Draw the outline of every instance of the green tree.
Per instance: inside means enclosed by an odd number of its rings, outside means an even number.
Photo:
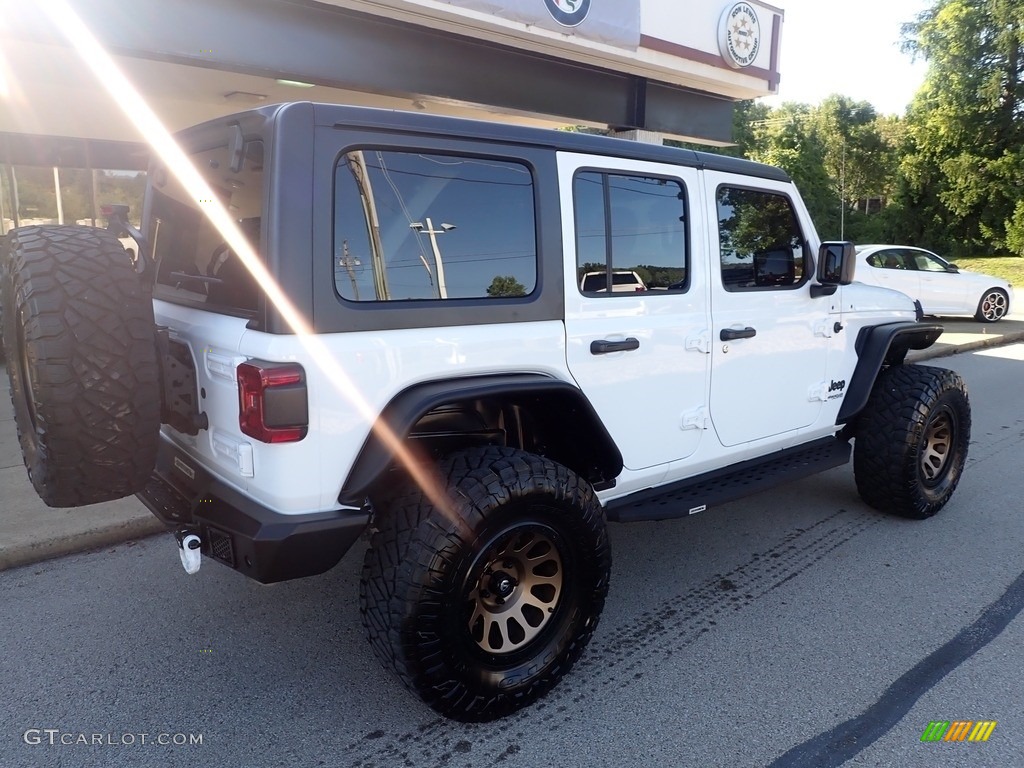
[[[839,198],[836,187],[825,168],[827,147],[815,125],[817,121],[813,106],[801,103],[786,103],[770,111],[766,117],[753,123],[753,140],[747,154],[750,159],[782,168],[793,178],[819,232],[828,237],[838,237],[840,229]]]
[[[906,180],[906,202],[921,215],[921,234],[944,242],[931,244],[948,247],[960,254],[983,248],[1008,249],[1018,240],[1009,236],[1024,187],[1024,5],[1018,0],[939,0],[904,29],[906,49],[928,60],[927,79],[912,104],[908,117],[912,146],[901,167]]]
[[[491,284],[487,289],[487,295],[493,297],[515,297],[527,295],[525,286],[512,276],[495,276]]]

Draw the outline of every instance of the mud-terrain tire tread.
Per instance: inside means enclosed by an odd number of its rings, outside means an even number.
[[[56,507],[75,507],[125,497],[143,489],[155,463],[160,423],[160,392],[152,299],[118,240],[104,231],[83,226],[40,226],[20,228],[9,234],[0,249],[0,276],[3,293],[3,331],[19,442],[33,486],[46,504]],[[31,382],[32,392],[26,392],[24,382]]]
[[[854,472],[858,492],[864,501],[878,510],[913,519],[924,519],[932,516],[944,506],[958,485],[967,456],[971,424],[970,407],[965,383],[958,374],[950,370],[918,365],[902,365],[889,368],[880,374],[864,411],[859,417],[854,448]],[[956,454],[951,458],[941,487],[929,490],[920,480],[918,466],[923,435],[930,415],[941,404],[949,405],[957,419],[954,447]]]
[[[386,667],[392,668],[404,684],[435,710],[451,718],[468,722],[489,721],[525,707],[547,693],[578,659],[595,631],[608,589],[611,557],[602,509],[590,484],[567,468],[545,458],[516,449],[491,446],[455,451],[437,465],[437,479],[453,501],[454,516],[442,514],[413,482],[389,500],[388,508],[376,510],[375,529],[365,556],[360,589],[360,611],[373,651]],[[565,516],[566,535],[577,537],[585,553],[574,576],[585,584],[577,598],[582,616],[572,637],[539,677],[522,686],[490,691],[472,690],[451,669],[470,660],[449,658],[451,645],[444,643],[443,610],[438,607],[453,596],[444,588],[441,571],[450,572],[468,559],[467,549],[479,541],[487,518],[509,502],[541,494],[572,513]]]

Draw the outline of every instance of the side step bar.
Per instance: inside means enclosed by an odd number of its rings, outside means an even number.
[[[643,490],[609,502],[606,506],[606,516],[610,521],[628,522],[666,520],[678,518],[704,511],[714,505],[719,505],[751,495],[784,483],[804,478],[846,463],[850,460],[851,444],[836,437],[828,437],[810,443],[683,480],[662,488]]]

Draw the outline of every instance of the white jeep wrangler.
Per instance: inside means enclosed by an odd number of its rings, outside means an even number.
[[[77,506],[135,494],[177,533],[185,561],[207,556],[263,583],[312,575],[331,569],[366,530],[372,533],[364,561],[360,610],[374,651],[427,704],[447,716],[466,721],[498,718],[538,699],[574,665],[595,630],[609,586],[610,552],[604,521],[662,520],[686,515],[853,460],[857,486],[867,504],[905,517],[928,518],[948,501],[962,475],[969,441],[970,409],[963,382],[952,371],[902,364],[908,349],[926,348],[941,334],[903,294],[853,283],[853,244],[821,243],[794,184],[778,169],[726,157],[589,136],[378,110],[300,103],[262,108],[188,129],[178,137],[211,191],[196,199],[181,168],[152,166],[137,266],[111,232],[79,227],[27,227],[9,234],[2,250],[4,336],[21,447],[33,484],[48,505]],[[646,291],[582,291],[580,278],[595,270],[651,275]]]

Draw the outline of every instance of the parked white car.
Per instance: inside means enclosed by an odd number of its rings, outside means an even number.
[[[963,270],[929,251],[914,247],[894,245],[859,245],[857,251],[856,281],[897,290],[920,302],[926,315],[972,315],[980,322],[996,322],[1009,313],[1013,295],[1012,286],[1004,280],[990,275]]]
[[[635,271],[625,270],[614,270],[612,274],[612,293],[627,292],[642,292],[647,290],[645,283]],[[607,273],[602,271],[586,272],[581,280],[580,289],[583,293],[602,293],[607,292]]]

